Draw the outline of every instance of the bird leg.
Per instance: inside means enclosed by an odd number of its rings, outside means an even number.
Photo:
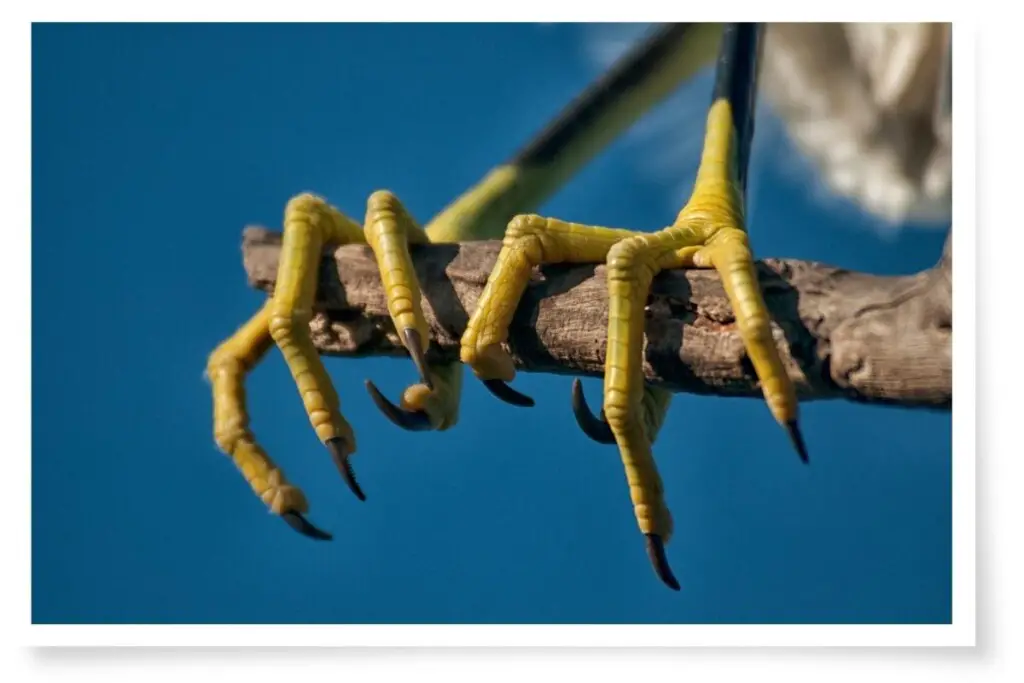
[[[511,358],[501,344],[507,341],[509,325],[535,266],[559,263],[606,263],[609,294],[608,336],[604,383],[603,420],[590,415],[592,436],[610,431],[620,451],[639,528],[645,536],[649,556],[660,579],[675,590],[679,587],[665,558],[664,545],[672,535],[672,519],[664,501],[662,485],[652,454],[651,444],[669,402],[663,392],[645,386],[643,371],[644,343],[644,309],[653,279],[661,270],[689,267],[715,268],[721,276],[740,333],[773,416],[788,429],[802,459],[807,457],[796,426],[797,408],[795,392],[774,345],[767,308],[759,289],[744,223],[742,189],[733,171],[737,137],[728,100],[716,100],[709,111],[704,148],[694,191],[671,227],[652,233],[580,225],[533,215],[515,217],[509,224],[499,257],[461,341],[461,359],[482,379],[509,383],[516,373]],[[586,406],[580,389],[574,388],[576,405]]]

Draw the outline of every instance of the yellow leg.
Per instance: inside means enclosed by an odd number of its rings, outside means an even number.
[[[703,236],[702,247],[682,250],[684,265],[702,268],[714,267],[720,275],[749,358],[760,381],[765,400],[775,420],[785,428],[801,460],[808,462],[808,453],[798,426],[798,404],[794,387],[786,372],[771,332],[770,316],[758,285],[755,266],[746,230],[741,194],[730,169],[736,150],[736,137],[728,102],[720,99],[709,110],[705,142],[694,190],[689,201],[677,217],[676,225],[690,225]]]

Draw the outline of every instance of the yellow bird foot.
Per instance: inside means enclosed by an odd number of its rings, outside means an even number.
[[[664,548],[674,529],[651,448],[669,402],[667,391],[647,386],[643,375],[644,307],[654,277],[662,270],[690,267],[717,269],[735,314],[737,326],[773,416],[786,429],[801,459],[807,462],[807,450],[797,425],[797,397],[774,344],[768,311],[759,288],[745,229],[740,187],[730,169],[735,137],[728,101],[718,101],[710,109],[703,157],[693,194],[670,227],[650,233],[580,225],[536,216],[517,216],[509,225],[496,264],[461,341],[461,358],[482,380],[505,383],[514,378],[515,369],[502,344],[507,341],[508,328],[534,267],[547,264],[606,262],[609,293],[609,317],[602,414],[597,418],[588,407],[579,380],[573,385],[573,412],[584,433],[601,444],[617,443],[622,459],[638,526],[644,535],[648,555],[658,577],[671,589],[680,586],[670,570]]]
[[[501,345],[507,341],[509,324],[528,283],[533,268],[544,264],[613,262],[622,245],[644,235],[632,231],[594,227],[531,215],[515,217],[509,224],[494,268],[461,339],[461,359],[481,380],[507,382],[514,378],[515,370],[510,356]],[[605,406],[611,438],[596,417],[583,423],[593,427],[591,435],[604,443],[617,442],[624,463],[635,513],[656,573],[667,586],[677,589],[678,584],[669,567],[663,548],[672,533],[671,517],[664,502],[661,483],[649,447],[668,403],[667,392],[660,390],[645,390],[642,374],[637,382],[634,372],[623,373],[616,359],[616,349],[627,351],[640,346],[626,344],[622,330],[627,330],[627,337],[634,337],[635,326],[626,328],[614,309],[610,315],[609,362],[606,368]],[[583,399],[577,382],[574,396]],[[630,375],[630,386],[624,386],[625,373]],[[645,396],[651,404],[645,408]]]
[[[324,246],[360,243],[369,244],[374,251],[388,298],[389,312],[418,371],[420,383],[406,390],[401,407],[392,405],[370,382],[366,384],[375,402],[393,422],[408,429],[446,429],[457,421],[461,365],[429,365],[426,360],[429,333],[420,304],[420,292],[409,254],[409,245],[428,240],[391,192],[375,192],[368,201],[365,224],[360,226],[321,198],[311,194],[300,194],[289,201],[285,211],[281,258],[274,294],[254,317],[211,353],[206,372],[213,386],[215,438],[220,449],[230,455],[258,497],[298,533],[321,541],[332,537],[307,519],[308,504],[302,491],[287,482],[282,471],[269,459],[249,429],[244,387],[245,376],[274,344],[286,361],[314,429],[346,485],[361,502],[367,498],[355,475],[351,459],[356,450],[355,434],[340,412],[339,398],[310,337],[309,324],[313,314],[319,265]]]

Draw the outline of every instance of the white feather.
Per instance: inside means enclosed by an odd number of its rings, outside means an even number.
[[[891,229],[907,223],[930,223],[940,227],[949,220],[951,203],[951,164],[948,117],[935,108],[943,86],[943,68],[948,24],[804,24],[770,24],[766,33],[751,182],[755,184],[758,173],[773,172],[809,187],[812,200],[829,204],[851,201],[880,220],[880,227]],[[688,191],[702,138],[711,74],[711,67],[636,125],[628,138],[641,149],[648,171],[680,177],[681,191]],[[651,27],[641,24],[589,26],[585,42],[587,56],[596,69],[605,69]],[[791,153],[795,146],[803,160]]]

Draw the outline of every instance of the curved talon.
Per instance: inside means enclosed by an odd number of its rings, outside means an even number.
[[[331,457],[346,483],[349,488],[360,501],[366,501],[365,495],[356,481],[355,475],[349,459],[350,454],[344,446],[345,442],[341,437],[336,437],[328,440],[325,444],[331,453]]]
[[[645,542],[647,552],[655,572],[659,579],[666,585],[673,590],[680,591],[680,585],[674,576],[667,560],[662,539],[657,534],[645,534],[646,541]]]
[[[419,373],[422,382],[429,390],[433,391],[433,387],[429,372],[427,371],[425,355],[421,337],[418,331],[413,328],[404,328],[405,345]]]
[[[484,386],[496,397],[503,401],[512,405],[523,407],[532,407],[536,404],[533,399],[519,392],[507,385],[504,381],[496,379],[483,380]]]
[[[805,464],[809,464],[809,456],[803,438],[796,421],[795,420],[785,424],[787,432],[800,458]]]
[[[615,445],[616,441],[613,432],[604,418],[604,411],[602,410],[600,418],[594,415],[590,409],[585,398],[581,381],[577,378],[573,380],[572,395],[572,410],[578,424],[582,431],[595,442],[606,445]]]
[[[301,513],[294,511],[289,511],[280,514],[281,518],[292,528],[304,536],[317,540],[333,540],[331,534],[318,528],[306,519]]]
[[[409,431],[428,431],[433,429],[428,415],[424,412],[406,410],[394,404],[382,394],[376,386],[370,380],[366,380],[365,385],[374,402],[381,411],[393,424]]]

